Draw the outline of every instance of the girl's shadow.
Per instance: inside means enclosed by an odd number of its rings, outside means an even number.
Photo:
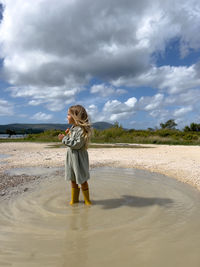
[[[142,207],[149,206],[153,205],[166,206],[173,203],[174,202],[170,199],[166,198],[154,198],[140,197],[128,195],[122,195],[121,198],[109,199],[101,200],[97,200],[93,201],[94,205],[99,205],[103,206],[103,209],[113,209],[118,208],[123,206],[134,207]]]

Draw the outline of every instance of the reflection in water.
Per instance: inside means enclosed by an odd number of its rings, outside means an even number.
[[[82,211],[75,208],[76,209],[72,209],[72,216],[70,216],[69,221],[69,226],[71,231],[73,231],[73,240],[72,238],[69,248],[68,232],[65,232],[65,245],[62,247],[70,249],[69,250],[69,251],[65,251],[64,250],[63,256],[64,262],[64,266],[67,266],[69,263],[69,252],[70,250],[71,253],[70,266],[87,266],[87,248],[89,245],[89,240],[85,234],[85,233],[88,229],[88,213],[89,211],[87,207]]]
[[[200,267],[199,249],[200,243],[200,232],[199,228],[200,216],[200,193],[191,187],[169,178],[160,175],[137,170],[106,168],[98,168],[91,171],[90,189],[93,202],[91,207],[85,206],[82,195],[79,203],[72,206],[68,204],[71,194],[69,184],[64,181],[64,172],[47,171],[49,178],[42,181],[34,190],[30,190],[19,196],[1,203],[0,210],[0,266],[32,267],[57,266],[95,267],[102,266],[106,267],[129,266],[152,267],[185,266]],[[42,173],[46,173],[43,168]]]

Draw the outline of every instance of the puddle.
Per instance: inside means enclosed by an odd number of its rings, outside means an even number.
[[[38,176],[45,176],[52,175],[52,172],[54,172],[61,169],[62,168],[55,167],[51,168],[39,167],[30,167],[26,168],[14,168],[7,171],[6,172],[7,174],[12,175],[24,175],[22,174],[33,176],[31,175]]]
[[[2,159],[10,157],[10,155],[4,154],[0,154],[0,159]]]
[[[3,158],[3,160],[10,157],[10,155],[6,154],[0,154],[0,164],[6,164],[6,161],[1,161]]]
[[[200,242],[200,193],[190,186],[164,176],[139,170],[110,168],[96,168],[91,171],[90,188],[93,205],[89,207],[84,206],[82,195],[80,197],[80,203],[72,207],[68,205],[71,196],[69,184],[64,181],[64,171],[56,175],[55,172],[49,173],[49,178],[40,183],[36,190],[25,193],[15,198],[2,202],[0,208],[0,266],[32,267],[45,266],[59,267],[63,266],[90,267],[113,267],[129,266],[144,267],[166,267],[170,266],[193,267],[200,267],[200,256],[199,252]]]

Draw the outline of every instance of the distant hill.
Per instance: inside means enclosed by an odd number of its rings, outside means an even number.
[[[97,123],[93,123],[92,126],[94,129],[101,130],[107,129],[112,127],[114,125],[107,122],[95,122]]]
[[[7,130],[9,130],[13,131],[17,134],[30,133],[39,133],[48,130],[53,130],[53,129],[62,131],[71,126],[68,124],[21,124],[15,123],[17,124],[0,125],[0,134],[5,134]],[[92,124],[92,126],[94,129],[103,130],[112,127],[113,125],[109,123],[105,122],[96,122]]]

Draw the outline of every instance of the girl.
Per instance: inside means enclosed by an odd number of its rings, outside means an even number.
[[[91,132],[91,126],[89,122],[88,115],[84,107],[80,105],[71,106],[68,111],[68,123],[73,125],[71,128],[66,130],[66,136],[63,134],[59,134],[58,138],[67,146],[66,160],[65,167],[65,180],[71,180],[71,189],[72,191],[70,204],[72,205],[79,202],[79,195],[80,189],[78,184],[81,184],[82,194],[83,192],[84,200],[86,205],[91,205],[89,194],[89,189],[87,181],[90,177],[89,170],[89,160],[87,151],[89,139]]]

